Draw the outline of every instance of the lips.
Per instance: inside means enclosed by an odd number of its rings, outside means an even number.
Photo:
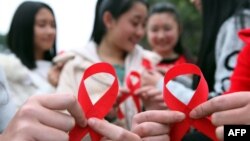
[[[134,38],[129,39],[130,42],[135,45],[136,44],[140,41],[139,40]]]
[[[55,39],[51,37],[49,38],[43,38],[42,40],[45,42],[49,43],[54,42]]]

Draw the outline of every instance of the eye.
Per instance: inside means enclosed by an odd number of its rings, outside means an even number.
[[[158,32],[158,30],[159,30],[157,26],[154,26],[150,28],[150,31],[154,32]]]
[[[134,27],[135,25],[135,27],[139,25],[139,22],[134,20],[131,21],[131,22]]]
[[[166,25],[165,27],[164,25],[164,30],[167,31],[171,30],[173,28],[170,26]]]

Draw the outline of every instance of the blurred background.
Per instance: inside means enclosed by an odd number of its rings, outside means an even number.
[[[40,1],[45,2],[50,5],[53,9],[55,13],[57,24],[57,45],[58,51],[65,51],[84,46],[89,39],[92,29],[93,25],[94,15],[96,0],[36,0],[32,1]],[[169,1],[175,4],[180,12],[181,19],[183,23],[183,42],[184,46],[190,50],[192,55],[195,56],[197,55],[197,48],[198,48],[201,35],[201,15],[190,2],[189,0],[148,0],[149,4],[151,5],[155,3],[165,1]],[[8,32],[11,20],[14,12],[19,4],[26,0],[0,0],[0,50],[4,47],[6,34]],[[140,42],[145,48],[149,48],[145,38]]]

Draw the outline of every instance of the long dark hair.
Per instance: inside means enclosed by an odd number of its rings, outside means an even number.
[[[16,54],[16,55],[21,61],[24,65],[30,69],[32,69],[36,68],[35,54],[34,50],[34,33],[35,17],[37,13],[41,8],[45,8],[49,10],[52,14],[54,17],[54,13],[51,7],[50,8],[46,3],[26,1],[21,4],[17,9],[13,17],[11,24],[10,29],[7,36],[7,44],[9,48],[12,52]],[[51,61],[54,56],[56,55],[56,42],[55,40],[53,47],[50,51],[46,51],[44,54],[44,60],[46,60]]]
[[[214,79],[216,66],[215,61],[215,48],[216,38],[219,30],[223,23],[229,18],[235,14],[236,14],[239,7],[243,3],[249,0],[228,0],[224,1],[220,0],[202,0],[202,6],[203,12],[202,10],[203,18],[202,22],[203,24],[201,45],[198,57],[198,65],[201,69],[208,84],[210,92],[211,91],[213,91],[214,83]],[[199,79],[196,76],[194,79],[194,88],[197,84]]]
[[[136,2],[140,2],[144,4],[148,7],[147,3],[143,0],[98,0],[96,5],[95,18],[94,23],[94,27],[92,33],[91,38],[95,43],[100,44],[101,41],[103,37],[106,33],[106,28],[103,22],[103,14],[107,11],[109,11],[113,17],[113,18],[117,19],[123,14],[129,10]]]
[[[182,23],[180,15],[178,11],[177,10],[176,6],[169,2],[159,2],[161,3],[157,3],[150,7],[148,19],[149,17],[155,14],[165,13],[169,13],[173,16],[176,21],[178,25],[180,31],[182,28]],[[184,55],[186,59],[190,62],[194,62],[193,61],[190,56],[189,52],[185,49],[182,43],[182,34],[180,34],[179,38],[174,48],[174,50],[177,54]]]

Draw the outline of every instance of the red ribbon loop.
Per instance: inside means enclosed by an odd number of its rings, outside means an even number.
[[[152,70],[153,68],[153,67],[151,63],[148,59],[144,58],[142,60],[142,66],[147,70]]]
[[[174,124],[171,130],[170,137],[171,135],[171,141],[180,141],[187,132],[191,126],[195,127],[198,130],[215,141],[219,139],[217,139],[215,133],[215,129],[216,129],[214,125],[212,125],[211,121],[208,117],[200,119],[193,119],[189,118],[189,114],[191,110],[200,104],[206,101],[208,97],[208,87],[205,79],[200,69],[196,66],[192,64],[183,63],[175,66],[168,71],[165,75],[164,82],[164,86],[163,90],[164,94],[164,98],[165,102],[170,109],[172,110],[179,111],[185,113],[186,117],[182,122]],[[177,98],[167,89],[166,84],[171,80],[180,75],[184,75],[187,74],[192,74],[199,75],[200,77],[200,81],[194,94],[187,106],[183,103]],[[182,94],[185,95],[185,93]]]
[[[135,90],[139,88],[140,88],[141,84],[141,77],[139,73],[135,71],[131,71],[127,77],[126,78],[126,83],[129,90],[129,93],[122,93],[122,95],[120,99],[119,100],[118,105],[120,105],[122,103],[130,96],[132,97],[136,106],[138,112],[141,112],[140,100],[138,96],[134,95]],[[118,116],[120,119],[124,118],[124,116],[120,108],[118,110]],[[132,76],[137,78],[138,81],[134,84],[133,83],[131,78]]]
[[[78,94],[78,100],[82,107],[84,111],[86,118],[88,119],[92,117],[103,119],[110,110],[115,102],[117,97],[118,91],[118,79],[117,79],[115,71],[111,65],[107,63],[98,63],[91,66],[84,72],[83,77],[80,84]],[[93,105],[89,96],[87,92],[86,85],[85,87],[84,81],[89,77],[97,73],[106,73],[110,74],[114,77],[114,81],[110,88],[106,91],[104,95]],[[89,133],[91,137],[92,141],[99,141],[101,138],[101,136],[88,127],[84,128],[79,127],[81,126],[76,125],[71,131],[69,134],[70,138],[70,141],[81,141],[82,138],[89,132]]]

